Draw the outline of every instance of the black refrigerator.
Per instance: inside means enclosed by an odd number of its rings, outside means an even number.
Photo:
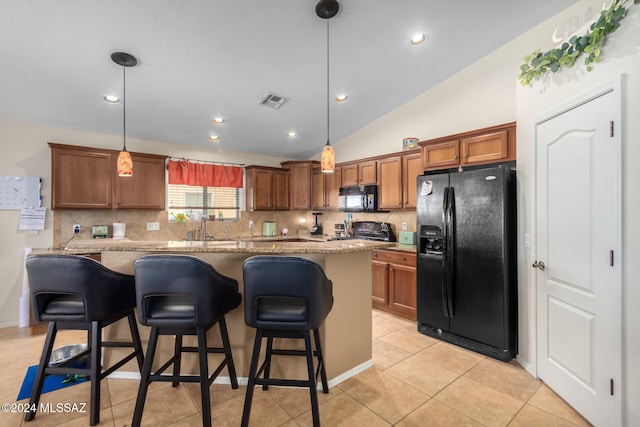
[[[504,164],[499,166],[472,170],[456,171],[419,176],[417,184],[417,230],[419,234],[417,245],[417,319],[420,332],[504,361],[514,358],[517,350],[517,294],[515,168],[513,164]]]

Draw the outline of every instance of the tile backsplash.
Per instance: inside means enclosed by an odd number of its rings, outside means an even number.
[[[186,239],[189,231],[200,229],[200,221],[178,223],[168,220],[167,211],[125,210],[54,210],[53,215],[53,245],[58,246],[67,242],[73,237],[73,224],[81,224],[81,232],[74,239],[91,239],[92,225],[108,225],[110,238],[113,232],[113,223],[126,223],[126,238],[133,240],[160,241]],[[282,228],[288,228],[288,235],[307,234],[314,222],[313,211],[294,211],[248,212],[242,211],[238,221],[207,221],[207,234],[212,235],[217,240],[247,240],[262,235],[262,221],[272,221],[276,223],[277,235],[281,234]],[[359,213],[352,214],[352,221],[381,221],[391,223],[397,236],[402,227],[402,223],[406,222],[408,231],[416,231],[416,211],[395,211],[393,212],[369,214]],[[340,223],[347,219],[347,212],[323,211],[318,217],[318,223],[323,226],[323,234],[329,237],[333,237],[335,224]],[[159,231],[147,231],[147,223],[159,223]],[[254,222],[253,230],[249,228],[249,220]]]

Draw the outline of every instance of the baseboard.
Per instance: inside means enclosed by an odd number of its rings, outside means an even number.
[[[329,380],[328,383],[329,389],[341,383],[367,369],[374,366],[373,360],[371,359]],[[140,380],[140,372],[120,371],[115,371],[106,378],[117,379]],[[219,376],[215,379],[214,384],[230,385],[231,383],[229,377],[223,376]],[[238,377],[238,385],[247,386],[248,380],[246,377]],[[318,389],[322,390],[322,385],[318,383]]]
[[[0,329],[9,327],[18,326],[19,326],[19,321],[11,321],[13,322],[0,323]]]

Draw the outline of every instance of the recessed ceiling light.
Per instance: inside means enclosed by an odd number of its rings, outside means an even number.
[[[105,103],[112,104],[119,104],[122,102],[121,99],[115,96],[111,95],[106,95],[102,97],[102,99]]]
[[[415,34],[411,37],[410,44],[412,46],[416,46],[420,45],[424,42],[426,38],[424,34],[420,33],[419,34]]]
[[[224,122],[224,118],[222,117],[214,117],[212,120],[212,122],[216,124],[220,124]]]
[[[337,96],[336,99],[337,102],[342,102],[346,100],[348,98],[346,94],[341,94]]]
[[[287,138],[295,138],[299,135],[294,131],[291,131],[287,133]]]
[[[216,135],[211,135],[209,138],[210,141],[212,142],[216,142],[220,140],[220,137]]]

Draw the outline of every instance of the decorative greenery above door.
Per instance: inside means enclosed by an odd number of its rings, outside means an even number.
[[[518,78],[523,86],[527,86],[534,80],[550,71],[555,73],[563,67],[572,67],[580,55],[585,54],[585,63],[587,71],[591,71],[593,64],[599,62],[603,46],[608,35],[619,29],[620,22],[626,15],[627,5],[632,0],[614,0],[609,8],[602,11],[598,20],[591,25],[589,30],[585,35],[579,36],[575,35],[558,47],[545,52],[537,50],[524,57],[525,63],[520,67],[521,72]],[[640,0],[633,0],[633,4],[639,4]]]

